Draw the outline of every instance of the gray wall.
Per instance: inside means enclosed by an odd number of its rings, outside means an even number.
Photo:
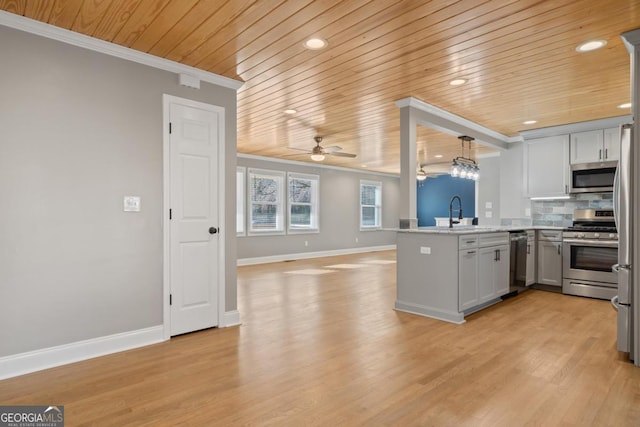
[[[480,158],[478,160],[481,175],[478,181],[477,192],[477,205],[476,214],[480,225],[500,225],[501,202],[500,197],[500,156]],[[491,208],[487,208],[487,202],[491,203]],[[491,217],[487,218],[487,212],[491,212]]]
[[[162,93],[222,106],[226,109],[226,155],[228,192],[225,207],[229,230],[235,230],[236,95],[234,90],[203,83],[200,91],[179,87],[177,75],[0,26],[0,201],[0,357],[162,324],[163,277],[162,178]],[[226,311],[236,310],[235,235],[231,232],[224,249],[227,255]],[[124,195],[137,195],[142,197],[141,213],[123,213],[122,206]]]
[[[300,162],[295,163],[271,161],[267,159],[245,158],[241,156],[237,160],[239,166],[319,175],[320,198],[319,233],[258,236],[238,236],[238,259],[265,257],[279,255],[369,247],[395,244],[396,233],[392,231],[360,231],[359,222],[359,187],[361,179],[382,182],[382,228],[397,228],[399,215],[399,202],[400,198],[399,177],[384,175],[361,173],[344,169],[334,169],[318,167]],[[303,243],[308,241],[308,247]]]

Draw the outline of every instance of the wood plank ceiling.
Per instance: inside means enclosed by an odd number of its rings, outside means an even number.
[[[342,1],[278,0],[0,0],[3,10],[246,82],[238,94],[238,152],[308,161],[308,156],[287,147],[312,148],[314,135],[324,136],[324,145],[338,145],[358,155],[356,159],[328,156],[324,163],[399,174],[399,111],[394,102],[409,95],[511,137],[521,130],[623,115],[630,112],[616,106],[629,101],[629,58],[619,34],[640,27],[640,0],[504,0],[500,1],[468,0],[346,0]],[[460,142],[454,137],[421,127],[418,133],[419,156],[421,163],[441,162],[435,155],[448,159],[460,154]],[[576,45],[595,38],[607,41],[606,47],[587,53],[576,53]],[[328,48],[308,51],[302,44],[311,35],[328,40]],[[492,150],[473,144],[472,156]],[[468,80],[459,87],[448,84],[454,77]],[[525,120],[538,120],[534,125],[523,125]],[[296,109],[296,114],[284,114],[286,109]]]

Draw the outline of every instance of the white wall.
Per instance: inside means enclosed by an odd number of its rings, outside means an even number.
[[[500,160],[499,156],[478,158],[478,163],[481,175],[477,187],[477,196],[476,200],[477,206],[476,213],[479,225],[500,225],[501,204],[500,189],[501,187]],[[486,216],[489,212],[491,217]],[[488,202],[491,207],[487,207]]]
[[[178,75],[0,26],[0,201],[0,357],[161,325],[163,301],[162,286],[162,144],[163,136],[162,97],[163,93],[221,106],[226,109],[227,181],[230,189],[224,202],[226,215],[231,218],[230,227],[235,227],[236,91],[204,83],[199,91],[178,86]],[[226,311],[236,310],[235,236],[230,232],[225,248],[227,258]],[[122,205],[124,195],[142,196],[141,213],[124,213]]]
[[[266,158],[250,158],[238,156],[238,166],[250,167],[288,172],[295,172],[319,175],[320,199],[320,232],[316,233],[252,236],[238,236],[238,259],[269,257],[280,255],[292,255],[308,253],[395,245],[396,232],[387,230],[369,231],[361,231],[359,225],[360,218],[359,192],[360,180],[382,181],[382,227],[397,229],[399,214],[399,200],[400,194],[399,177],[384,174],[362,173],[345,169],[325,168],[301,162],[287,162],[273,161]]]

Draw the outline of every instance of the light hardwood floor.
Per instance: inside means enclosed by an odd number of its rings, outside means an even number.
[[[1,381],[0,404],[64,404],[67,425],[168,426],[177,425],[200,426],[260,425],[279,426],[425,425],[432,426],[640,426],[640,371],[615,351],[615,314],[608,302],[533,290],[468,317],[461,326],[394,311],[396,265],[394,252],[390,251],[243,267],[238,270],[238,292],[242,326],[223,329],[213,329],[176,337],[167,342]]]

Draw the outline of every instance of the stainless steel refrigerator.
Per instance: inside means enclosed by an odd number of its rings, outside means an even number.
[[[621,125],[621,144],[620,159],[616,171],[613,200],[615,221],[619,238],[618,263],[612,267],[618,277],[618,295],[613,297],[611,301],[617,311],[617,347],[619,351],[630,353],[630,358],[633,359],[634,337],[633,312],[639,308],[633,306],[632,301],[635,291],[634,286],[632,265],[633,233],[632,209],[633,181],[633,162],[633,124]]]

